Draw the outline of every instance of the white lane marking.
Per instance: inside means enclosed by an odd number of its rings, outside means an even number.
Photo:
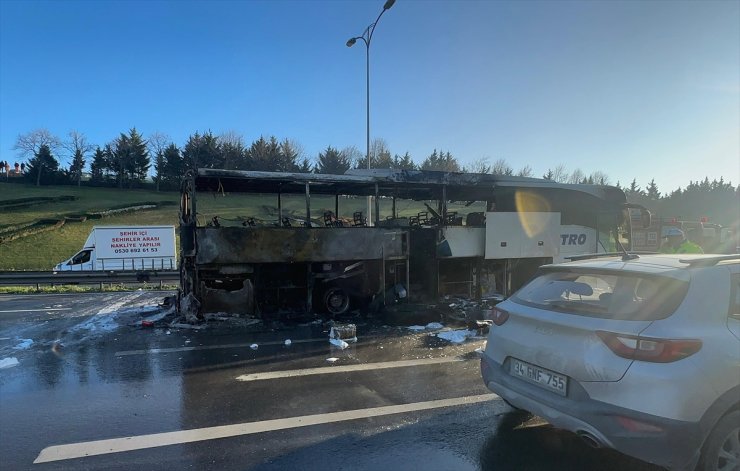
[[[241,381],[253,381],[304,376],[337,373],[342,373],[359,371],[385,369],[457,362],[466,361],[458,357],[440,357],[438,358],[430,358],[369,363],[350,365],[321,367],[301,369],[254,373],[237,376],[236,380]]]
[[[492,400],[498,397],[494,394],[479,395],[396,405],[350,410],[346,411],[235,424],[152,434],[51,446],[44,448],[35,459],[33,464],[73,459],[91,456],[124,452],[245,435],[353,420],[442,408],[447,407],[473,404]]]
[[[120,351],[115,353],[115,356],[126,356],[148,354],[171,353],[178,352],[204,350],[235,348],[249,348],[254,342],[249,343],[226,344],[216,345],[192,346],[185,347],[163,348],[158,348],[139,350]],[[309,339],[293,340],[292,344],[315,342],[327,342],[327,338],[311,338]],[[259,342],[259,346],[276,345],[283,345],[285,341],[282,340],[278,341]]]
[[[0,313],[9,313],[30,312],[36,312],[57,311],[61,311],[70,310],[73,308],[50,308],[46,309],[30,309],[8,310],[0,310]]]

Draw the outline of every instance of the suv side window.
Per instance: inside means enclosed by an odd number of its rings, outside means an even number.
[[[731,297],[730,304],[729,317],[740,320],[740,274],[732,274],[731,281]]]

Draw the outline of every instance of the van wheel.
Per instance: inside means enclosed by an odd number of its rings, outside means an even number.
[[[332,287],[325,292],[323,298],[325,309],[331,314],[335,316],[344,314],[349,311],[350,303],[350,298],[344,290],[338,287]]]
[[[704,446],[697,471],[725,471],[736,470],[740,468],[740,411],[733,411],[721,418],[710,434]]]

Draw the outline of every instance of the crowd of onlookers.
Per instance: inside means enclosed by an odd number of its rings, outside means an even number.
[[[12,166],[6,161],[0,161],[0,176],[4,176],[5,178],[16,177],[20,177],[25,173],[26,167],[25,163],[16,163]]]

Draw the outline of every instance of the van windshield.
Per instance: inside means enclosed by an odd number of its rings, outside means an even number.
[[[667,317],[673,313],[683,300],[688,288],[688,282],[663,276],[649,276],[627,272],[601,272],[545,271],[512,296],[512,301],[522,304],[572,314],[623,320],[655,320]]]

